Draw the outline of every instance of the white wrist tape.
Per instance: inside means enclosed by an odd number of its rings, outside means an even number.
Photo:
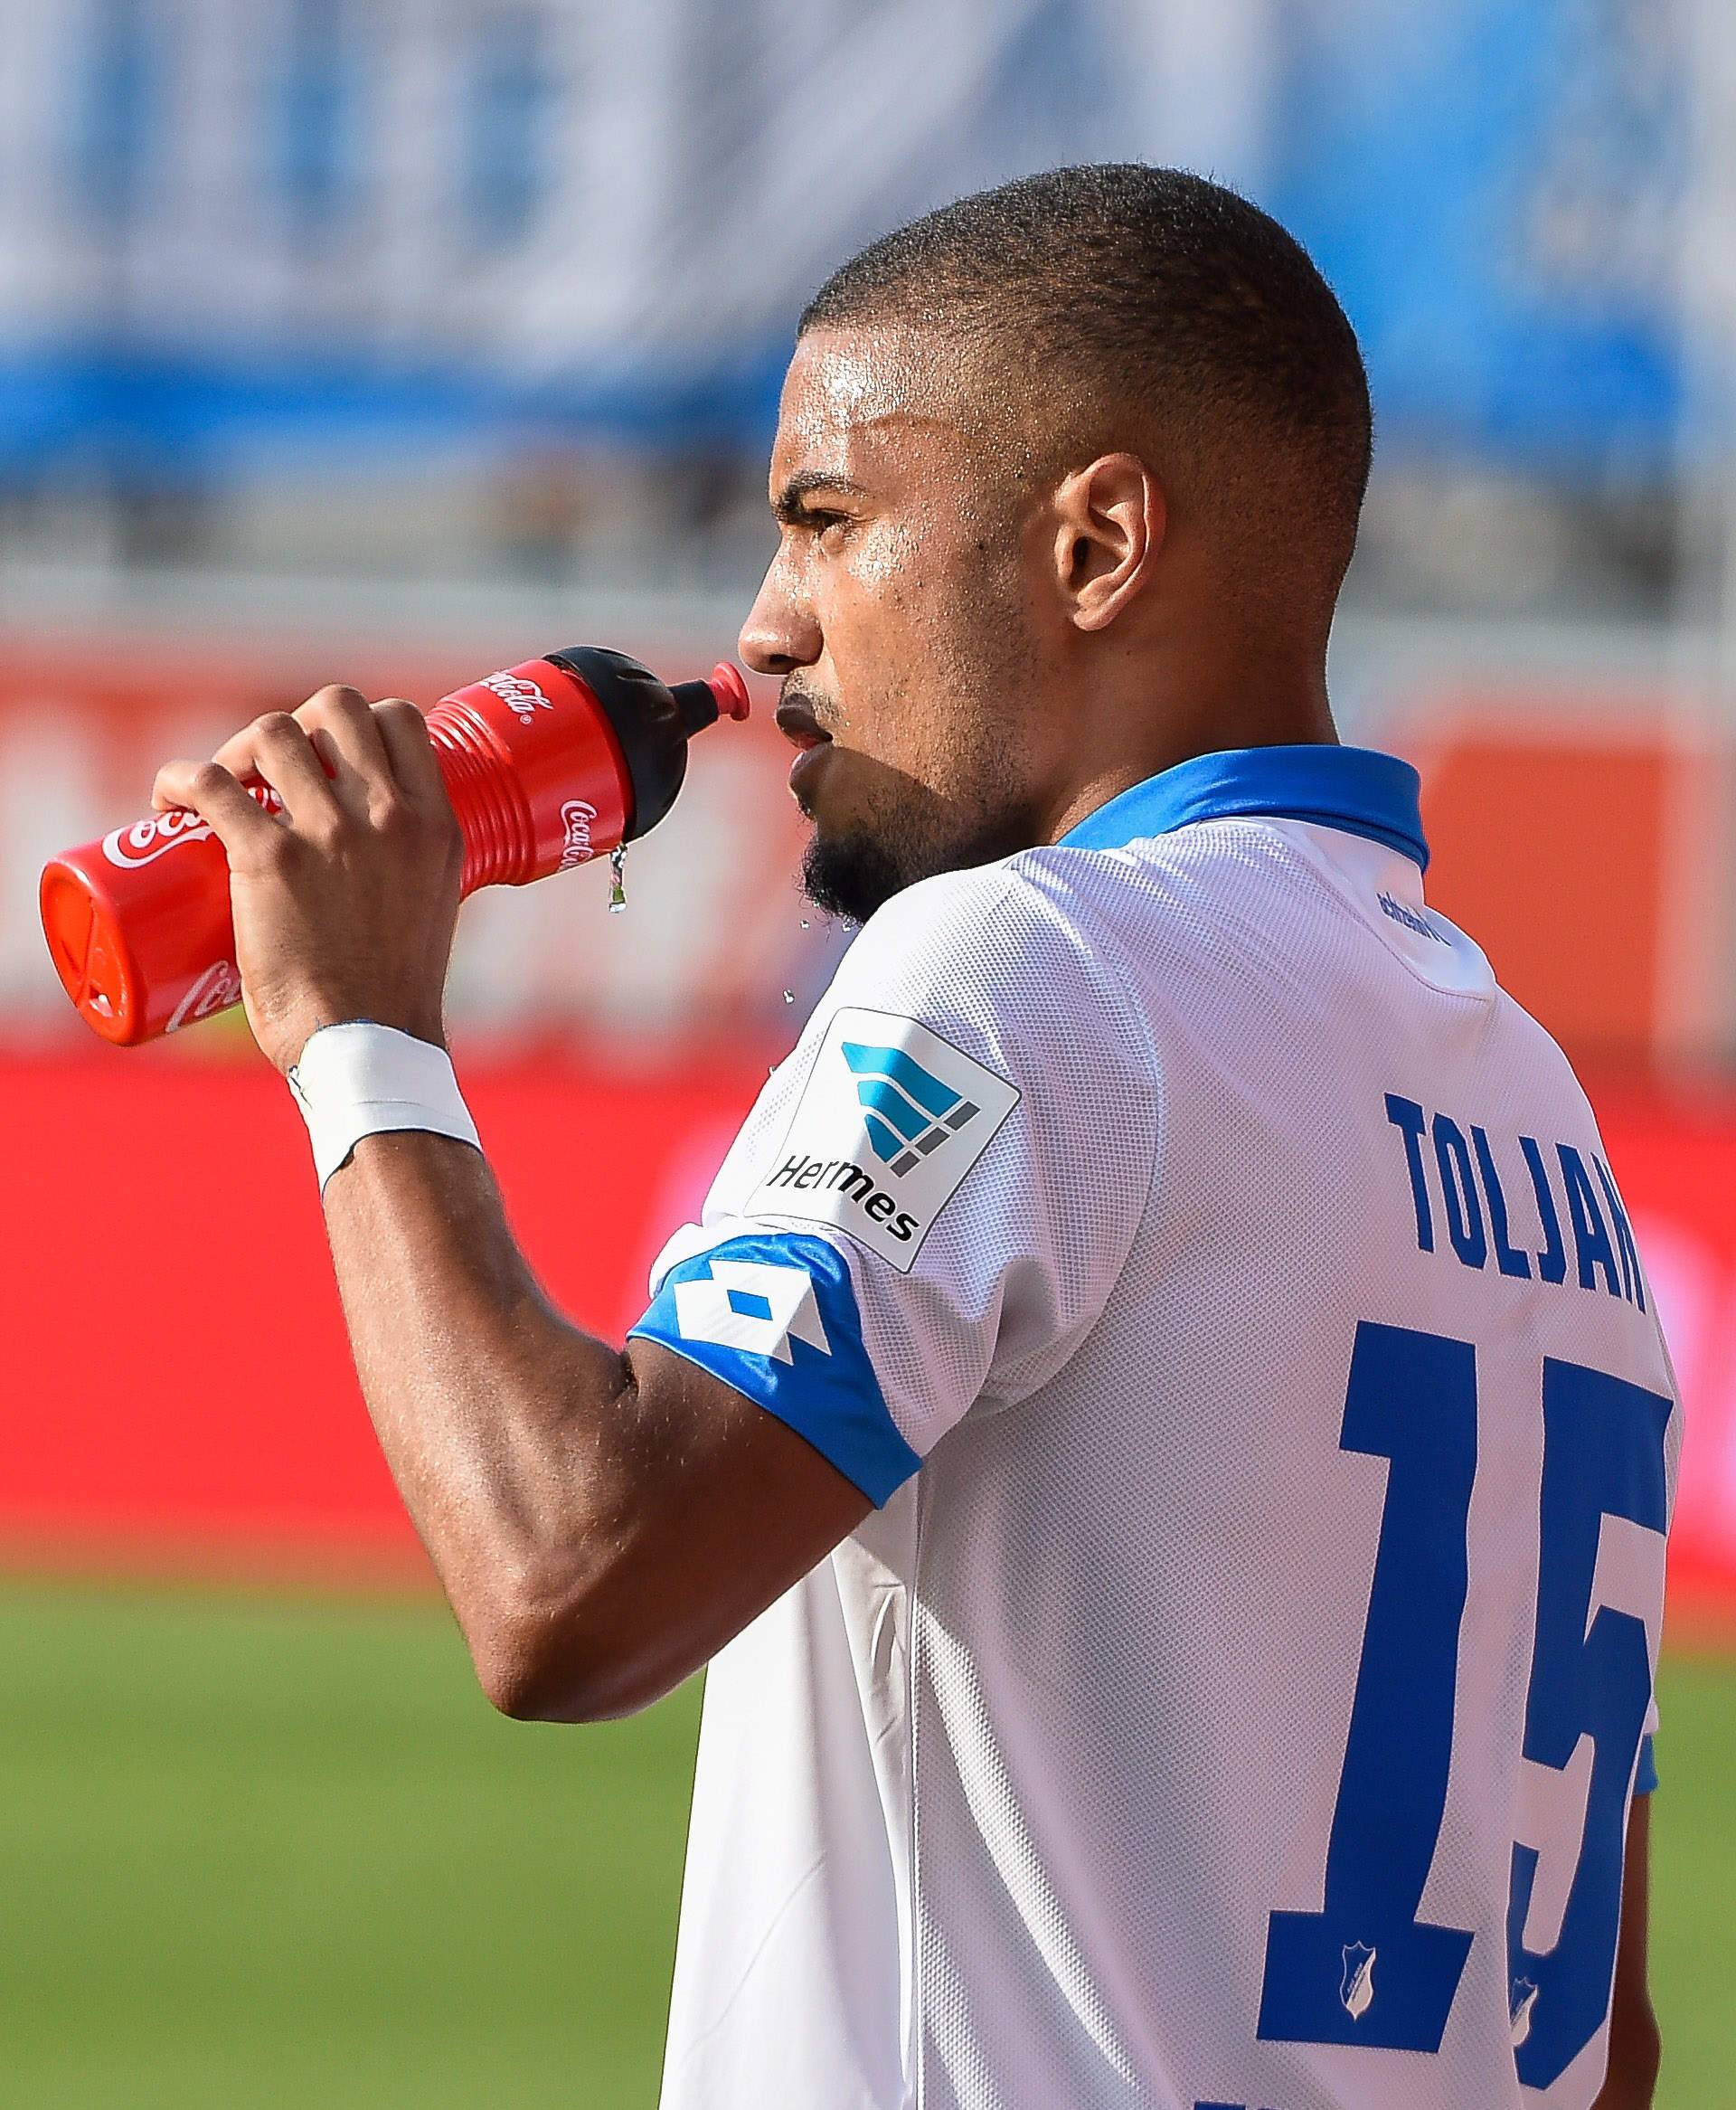
[[[321,1191],[366,1135],[417,1130],[449,1137],[481,1150],[477,1131],[461,1095],[450,1059],[444,1050],[398,1030],[368,1021],[323,1027],[311,1036],[287,1079],[308,1128]]]

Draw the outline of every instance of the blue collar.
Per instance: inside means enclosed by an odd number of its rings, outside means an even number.
[[[1071,828],[1060,840],[1062,846],[1094,850],[1116,848],[1199,821],[1234,817],[1267,817],[1306,821],[1361,836],[1403,854],[1426,871],[1429,855],[1420,816],[1418,771],[1400,758],[1371,749],[1319,744],[1252,748],[1194,756],[1120,793]]]

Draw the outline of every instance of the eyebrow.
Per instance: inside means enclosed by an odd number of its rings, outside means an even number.
[[[810,509],[807,502],[816,492],[826,491],[857,499],[866,497],[865,487],[841,472],[814,469],[797,472],[788,478],[770,504],[774,517],[782,525],[797,525]]]

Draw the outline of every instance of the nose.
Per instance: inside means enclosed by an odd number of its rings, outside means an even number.
[[[810,605],[797,590],[781,550],[769,566],[739,637],[739,655],[753,672],[780,677],[817,661],[823,649],[823,633]]]

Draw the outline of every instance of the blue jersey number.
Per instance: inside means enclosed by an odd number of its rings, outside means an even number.
[[[1444,1337],[1364,1323],[1354,1342],[1340,1447],[1389,1460],[1387,1490],[1345,1755],[1326,1854],[1322,1911],[1270,1914],[1259,2029],[1261,2039],[1438,2052],[1473,1939],[1470,1932],[1420,1922],[1418,1913],[1444,1817],[1452,1742],[1458,1642],[1467,1591],[1467,1532],[1477,1443],[1475,1350]],[[1661,1534],[1665,1527],[1665,1435],[1673,1404],[1665,1397],[1571,1364],[1547,1360],[1543,1371],[1544,1464],[1541,1505],[1539,1605],[1523,1750],[1528,1760],[1563,1770],[1584,1736],[1595,1748],[1583,1840],[1558,1940],[1542,1955],[1523,1945],[1538,1854],[1514,1847],[1508,1932],[1517,2075],[1527,2086],[1547,2087],[1603,2025],[1615,1959],[1628,1802],[1652,1687],[1643,1623],[1606,1605],[1589,1622],[1604,1517],[1618,1517]]]
[[[1467,1524],[1476,1463],[1477,1402],[1474,1351],[1464,1342],[1367,1323],[1357,1329],[1340,1447],[1390,1460],[1387,1490],[1344,1769],[1327,1850],[1324,1911],[1270,1915],[1260,2037],[1437,2051],[1472,1941],[1470,1934],[1420,1923],[1417,1914],[1444,1812],[1451,1752],[1458,1643],[1467,1590]]]
[[[1551,1359],[1543,1370],[1544,1460],[1542,1489],[1539,1604],[1524,1741],[1524,1757],[1559,1771],[1566,1768],[1583,1736],[1594,1746],[1581,1850],[1557,1942],[1543,1954],[1527,1951],[1523,1936],[1539,1858],[1534,1848],[1514,1846],[1510,1896],[1508,1941],[1519,2079],[1532,2088],[1550,2086],[1601,2026],[1609,2005],[1618,1942],[1623,1845],[1634,1764],[1649,1706],[1652,1677],[1645,1628],[1632,1614],[1603,1604],[1590,1620],[1603,1518],[1618,1517],[1660,1534],[1666,1528],[1665,1433],[1672,1408],[1669,1399],[1581,1367]]]

